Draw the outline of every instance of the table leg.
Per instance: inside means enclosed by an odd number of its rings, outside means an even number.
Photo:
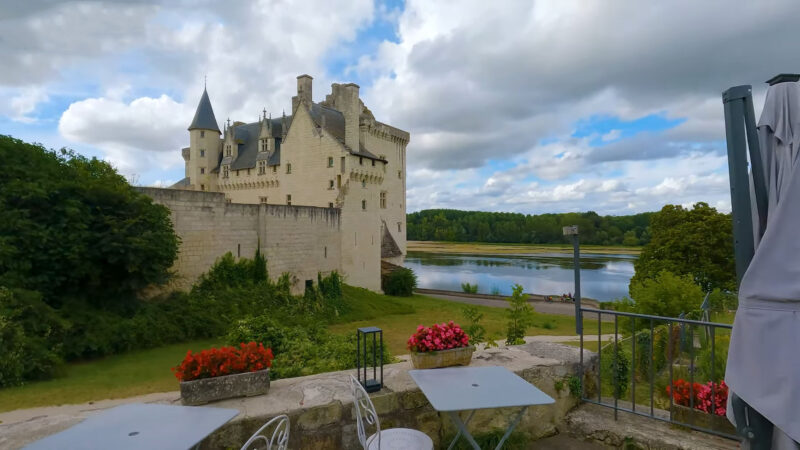
[[[498,444],[495,450],[500,450],[507,439],[513,431],[513,430],[522,418],[528,407],[529,406],[524,406],[509,426],[506,432]]]
[[[476,410],[473,410],[468,417],[466,422],[462,421],[457,411],[452,411],[448,412],[451,419],[457,427],[458,429],[456,436],[447,449],[450,450],[455,444],[458,440],[462,433],[475,450],[480,450],[479,446],[467,429],[467,425],[473,416]]]

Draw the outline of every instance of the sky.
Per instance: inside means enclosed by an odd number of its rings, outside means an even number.
[[[0,133],[57,149],[64,147],[109,161],[134,184],[165,187],[185,177],[180,148],[188,146],[188,127],[206,84],[217,120],[255,121],[264,108],[275,117],[290,109],[298,74],[314,76],[313,99],[322,101],[334,82],[355,82],[376,119],[408,131],[407,210],[444,208],[531,213],[587,211],[616,215],[658,210],[666,203],[688,205],[702,200],[724,211],[731,210],[721,92],[734,85],[753,84],[757,115],[764,100],[767,79],[780,72],[800,72],[796,32],[800,17],[800,4],[795,0],[748,2],[724,0],[644,2],[635,0],[471,1],[269,0],[205,1],[112,0],[84,2],[30,0],[0,3]]]

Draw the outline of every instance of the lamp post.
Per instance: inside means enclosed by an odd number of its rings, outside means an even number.
[[[383,342],[382,329],[375,327],[364,327],[357,329],[357,378],[367,392],[377,392],[382,388],[383,382]],[[368,379],[368,369],[370,366],[372,370],[372,377]],[[369,348],[369,336],[372,336],[371,348]],[[380,379],[378,376],[378,366],[380,369]]]
[[[576,327],[576,334],[582,334],[582,326],[581,299],[580,286],[579,237],[578,226],[576,225],[562,227],[564,236],[571,236],[573,244],[574,262],[574,298]]]

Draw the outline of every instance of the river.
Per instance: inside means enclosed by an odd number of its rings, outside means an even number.
[[[561,295],[574,291],[572,254],[560,253],[542,253],[523,255],[452,254],[419,252],[409,252],[403,265],[416,273],[419,288],[461,291],[461,283],[478,284],[478,293],[510,295],[512,285],[516,283],[523,285],[525,292],[546,295]],[[581,255],[581,296],[603,301],[611,301],[628,295],[628,284],[634,273],[633,263],[636,255],[600,254]]]

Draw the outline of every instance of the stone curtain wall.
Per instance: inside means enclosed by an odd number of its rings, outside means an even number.
[[[220,256],[230,251],[235,257],[252,258],[259,243],[267,259],[268,271],[274,280],[284,272],[290,272],[297,281],[292,292],[301,293],[304,288],[304,280],[316,280],[318,274],[341,269],[340,211],[336,209],[301,206],[226,203],[224,193],[218,193],[155,188],[137,188],[143,193],[170,209],[174,230],[181,240],[178,257],[172,269],[176,275],[171,287],[179,289],[188,289],[202,273],[206,272]]]
[[[271,382],[271,391],[264,396],[228,400],[214,403],[208,406],[238,409],[242,413],[201,443],[200,449],[239,448],[259,427],[276,415],[287,414],[291,422],[289,447],[295,449],[361,449],[357,439],[353,401],[349,386],[349,375],[356,371],[341,371]],[[515,430],[533,440],[556,434],[567,413],[578,404],[578,399],[570,395],[566,380],[579,372],[579,349],[559,344],[535,342],[525,345],[482,350],[474,354],[471,366],[505,366],[555,399],[555,404],[530,407]],[[398,427],[414,428],[424,432],[433,439],[436,448],[446,446],[455,434],[455,427],[445,413],[436,412],[408,374],[411,364],[405,362],[385,366],[385,388],[371,395],[383,429]],[[519,408],[478,410],[469,425],[474,435],[497,430],[505,430],[511,418],[519,412]],[[586,381],[596,379],[596,353],[585,351]]]

